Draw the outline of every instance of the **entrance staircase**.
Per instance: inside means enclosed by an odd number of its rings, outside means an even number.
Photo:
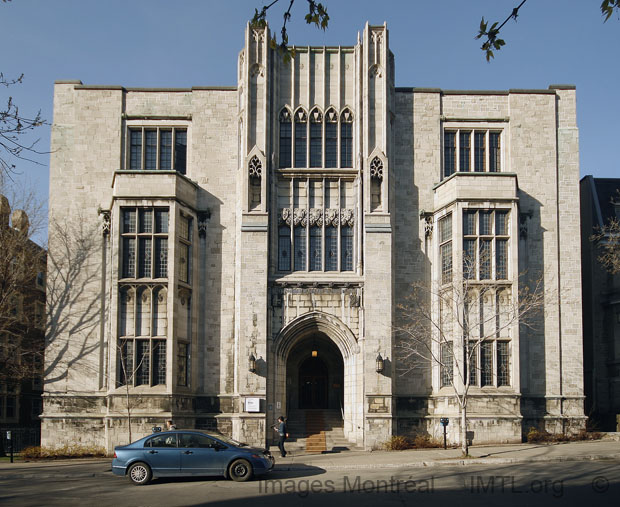
[[[300,452],[309,453],[317,453],[338,452],[346,450],[363,450],[350,442],[344,436],[342,415],[339,410],[323,409],[295,409],[290,412],[287,422],[287,428],[290,435],[285,444],[286,451],[295,454]],[[277,447],[272,445],[271,450],[276,457],[280,454]]]

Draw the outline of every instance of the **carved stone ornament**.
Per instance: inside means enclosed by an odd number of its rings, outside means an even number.
[[[323,210],[320,208],[311,208],[309,214],[309,218],[310,226],[315,226],[322,227],[323,223]]]
[[[371,36],[373,43],[377,44],[379,43],[380,44],[383,40],[383,33],[381,32],[371,32]]]
[[[519,215],[519,238],[523,240],[527,240],[528,234],[528,215],[524,213],[523,213]]]
[[[372,179],[376,179],[380,181],[383,179],[383,163],[378,157],[374,157],[370,165],[370,176]]]
[[[290,208],[283,208],[280,213],[280,225],[285,224],[289,226],[291,225],[291,212]]]
[[[294,210],[294,214],[293,221],[295,226],[299,226],[301,224],[305,228],[307,224],[307,220],[306,209],[302,208],[295,208]]]
[[[338,227],[339,223],[340,215],[340,210],[338,209],[331,208],[325,210],[325,225],[328,226]]]
[[[349,294],[349,306],[353,308],[357,308],[360,307],[360,298],[357,292],[355,291],[350,293]]]
[[[210,217],[210,210],[205,210],[207,211],[198,212],[198,233],[201,238],[206,237],[207,229],[207,223]]]
[[[380,65],[373,65],[370,70],[370,78],[377,77],[381,78],[382,76],[382,69]]]
[[[258,43],[264,42],[265,32],[262,30],[253,30],[253,38],[255,42],[260,42]]]
[[[101,215],[103,219],[102,228],[102,232],[104,236],[106,236],[110,234],[111,228],[111,214],[109,210],[99,210],[99,214]]]
[[[279,119],[279,121],[282,122],[291,122],[291,114],[289,110],[285,108],[280,112]]]
[[[310,119],[312,123],[322,123],[323,118],[322,113],[317,109],[315,109],[311,111],[310,115]]]
[[[332,108],[331,108],[326,112],[325,116],[326,118],[326,122],[331,123],[337,123],[338,121],[338,115],[336,111]]]
[[[352,123],[353,121],[353,115],[349,108],[345,108],[342,113],[341,116],[341,121],[345,123]]]
[[[263,66],[259,64],[253,64],[250,70],[250,76],[252,77],[261,76],[259,77],[264,77],[264,66]]]
[[[188,289],[184,288],[180,288],[178,291],[178,295],[180,303],[184,306],[189,299],[191,295],[191,293]]]
[[[341,211],[340,222],[342,226],[348,226],[352,227],[354,224],[354,211],[351,209],[341,209]]]
[[[425,237],[429,238],[432,237],[433,229],[433,217],[431,216],[425,216],[425,221],[424,225]]]
[[[250,160],[248,169],[250,178],[255,178],[260,179],[262,176],[262,164],[258,157],[255,154]]]
[[[307,121],[307,116],[306,112],[302,109],[300,107],[295,113],[295,122],[298,123],[306,123]]]

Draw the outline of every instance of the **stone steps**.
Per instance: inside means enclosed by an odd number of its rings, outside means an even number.
[[[339,410],[313,410],[292,410],[286,424],[290,436],[285,445],[287,451],[315,453],[320,453],[344,450],[362,450],[348,441],[344,436],[342,416]],[[271,450],[277,455],[278,451],[277,446],[272,446]]]

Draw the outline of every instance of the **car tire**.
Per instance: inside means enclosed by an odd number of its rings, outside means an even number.
[[[150,468],[146,463],[141,462],[138,462],[131,464],[127,471],[127,476],[131,482],[135,485],[140,486],[145,485],[149,483],[152,477],[152,472]]]
[[[229,477],[234,481],[239,482],[243,482],[247,481],[251,479],[253,475],[253,470],[251,464],[247,460],[243,459],[237,459],[230,464],[229,469]]]

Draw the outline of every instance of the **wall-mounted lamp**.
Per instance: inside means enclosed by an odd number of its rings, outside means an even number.
[[[251,373],[255,373],[256,371],[256,359],[254,355],[254,354],[251,353],[249,357],[249,370]]]
[[[314,349],[313,349],[311,353],[311,355],[314,359],[315,358],[318,356],[318,351]]]
[[[378,373],[382,373],[384,369],[384,361],[380,353],[379,353],[376,359],[376,372]]]

